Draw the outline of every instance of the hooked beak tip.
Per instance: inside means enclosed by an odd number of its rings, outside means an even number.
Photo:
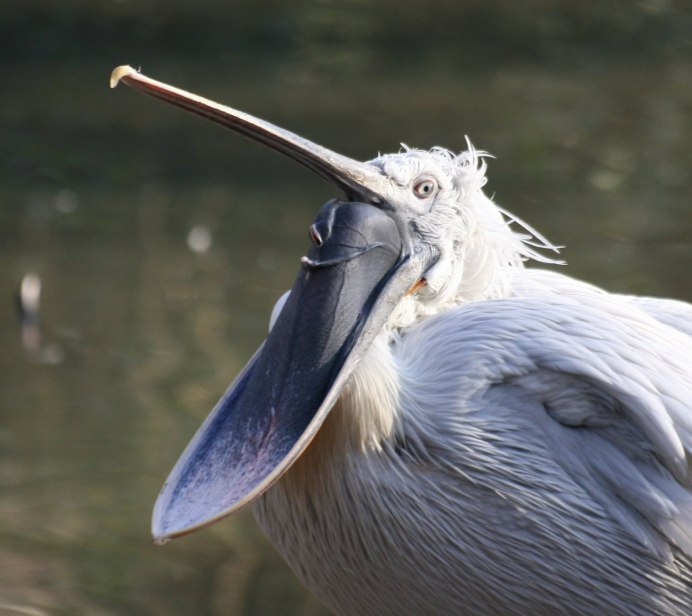
[[[128,65],[122,65],[115,68],[112,72],[110,78],[110,87],[115,88],[120,82],[123,78],[137,72],[134,68]]]

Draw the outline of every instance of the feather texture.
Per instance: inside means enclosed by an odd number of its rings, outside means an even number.
[[[314,444],[297,466],[255,506],[259,521],[304,582],[338,614],[687,614],[692,603],[692,502],[687,467],[691,447],[688,400],[692,399],[692,381],[684,368],[692,362],[692,352],[681,334],[621,299],[554,274],[527,272],[520,283],[536,292],[548,277],[572,290],[540,299],[532,296],[472,303],[427,319],[378,350],[380,371],[361,370]],[[374,395],[370,404],[389,399],[377,412],[392,417],[375,450],[365,444],[344,454],[343,441],[356,406],[381,386],[383,367],[388,367],[391,396]],[[308,537],[297,541],[297,523]],[[652,335],[662,342],[651,348]],[[427,603],[416,603],[418,591]]]
[[[372,162],[401,188],[421,177],[434,177],[440,188],[432,205],[423,209],[413,200],[403,204],[422,243],[434,244],[441,257],[426,275],[426,287],[404,298],[353,375],[313,443],[286,475],[254,504],[257,519],[301,580],[338,615],[433,614],[689,615],[692,606],[692,307],[679,301],[613,295],[558,273],[523,268],[525,259],[548,261],[537,249],[557,250],[540,234],[494,204],[481,190],[485,182],[485,154],[471,149],[459,156],[442,149],[424,152],[407,148],[399,154],[382,156]]]

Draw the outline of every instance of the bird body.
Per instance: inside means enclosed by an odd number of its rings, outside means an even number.
[[[337,186],[347,198],[325,203],[310,229],[311,248],[303,258],[294,286],[273,311],[268,337],[214,409],[175,466],[156,503],[152,533],[159,542],[199,529],[250,503],[261,526],[302,582],[336,614],[359,616],[388,614],[682,616],[692,615],[692,306],[682,302],[614,295],[560,274],[524,268],[526,260],[545,261],[552,244],[484,195],[486,156],[469,145],[467,152],[404,150],[361,164],[248,115],[176,89],[122,67],[114,71],[114,79],[213,120],[290,156]]]
[[[680,461],[678,437],[689,438],[692,340],[666,322],[668,313],[692,317],[691,306],[651,299],[643,312],[630,297],[611,295],[560,274],[538,270],[519,271],[507,298],[469,303],[422,320],[407,331],[380,338],[349,381],[347,388],[304,456],[253,505],[258,522],[302,582],[336,614],[522,614],[687,615],[692,605],[692,496],[661,460]],[[383,427],[378,440],[355,419],[365,413]],[[657,424],[672,421],[671,441],[658,443]],[[675,392],[665,408],[658,406],[660,390]],[[650,406],[634,411],[629,400],[647,398]]]

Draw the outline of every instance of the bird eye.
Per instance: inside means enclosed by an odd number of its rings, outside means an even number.
[[[431,178],[425,178],[420,180],[413,186],[413,190],[415,194],[418,198],[424,199],[429,197],[433,195],[437,188],[437,184],[435,180]]]

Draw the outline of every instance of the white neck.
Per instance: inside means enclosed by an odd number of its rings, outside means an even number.
[[[349,446],[361,449],[380,449],[382,441],[393,437],[398,428],[398,416],[400,388],[399,378],[390,344],[392,334],[386,328],[373,342],[345,386],[336,408],[332,411],[335,421],[339,422],[339,433],[349,440]]]

